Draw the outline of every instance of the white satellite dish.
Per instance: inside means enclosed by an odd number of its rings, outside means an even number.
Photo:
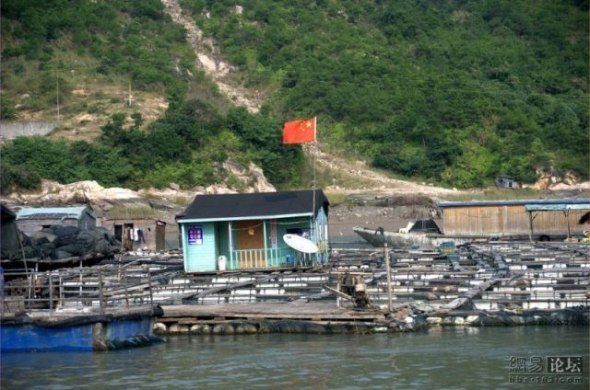
[[[319,250],[316,244],[312,241],[303,237],[293,234],[284,234],[283,239],[287,245],[296,250],[303,253],[317,253]]]

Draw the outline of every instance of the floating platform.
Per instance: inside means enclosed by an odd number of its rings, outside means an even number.
[[[349,322],[359,321],[368,322],[385,321],[385,314],[380,310],[355,310],[336,306],[334,301],[328,302],[300,303],[297,302],[285,303],[226,304],[214,305],[178,305],[162,306],[163,314],[157,321],[163,322],[181,319],[188,323],[191,318],[195,321],[216,319],[221,320],[254,319],[297,320],[302,320],[332,322],[340,321]]]
[[[103,351],[149,344],[160,339],[153,332],[153,316],[162,314],[160,308],[151,306],[109,310],[103,314],[66,311],[58,312],[45,311],[19,315],[4,315],[0,323],[1,352],[63,350],[86,351]]]
[[[334,301],[328,302],[296,302],[285,303],[228,304],[212,305],[172,305],[163,307],[163,315],[156,320],[155,331],[161,333],[231,334],[240,333],[362,333],[391,330],[399,325],[396,321],[386,317],[384,312],[378,309],[355,310],[351,308],[337,307]]]
[[[159,303],[163,310],[153,320],[155,333],[220,334],[285,332],[314,333],[354,333],[415,330],[425,326],[467,325],[472,326],[544,324],[587,324],[590,305],[590,253],[588,245],[561,243],[496,242],[475,243],[453,247],[452,251],[434,250],[389,250],[370,248],[343,248],[333,252],[328,264],[314,269],[256,270],[192,274],[184,273],[178,263],[143,257],[116,260],[95,266],[39,272],[11,273],[4,286],[3,309],[5,313],[28,313],[28,319],[19,323],[2,322],[2,326],[18,324],[28,332],[46,332],[44,338],[60,338],[62,334],[47,331],[74,325],[59,317],[71,309],[90,309],[113,310]],[[144,325],[115,323],[120,320],[110,319],[88,329],[75,329],[81,342],[75,348],[110,349],[129,339],[132,345],[151,335]],[[333,292],[347,275],[363,279],[371,309],[355,310],[349,300]],[[50,320],[39,320],[38,311],[50,311],[54,317]],[[110,338],[118,325],[124,337]],[[138,337],[126,329],[134,327],[143,329]],[[90,342],[92,330],[102,337]],[[46,345],[38,348],[63,348],[63,345]],[[88,314],[82,325],[94,322]],[[392,270],[387,278],[386,257]],[[389,305],[396,308],[390,315],[387,309]],[[9,338],[20,337],[16,330]]]

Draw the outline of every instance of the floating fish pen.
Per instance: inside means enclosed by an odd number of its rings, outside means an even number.
[[[223,273],[211,275],[178,275],[170,279],[167,284],[154,285],[153,292],[154,301],[162,305],[179,304],[214,304],[247,303],[282,302],[298,299],[303,296],[322,293],[322,286],[329,284],[329,275],[326,271],[306,272],[276,272],[269,273],[242,272],[236,273]]]
[[[153,305],[150,287],[152,282],[149,270],[144,268],[142,273],[130,272],[126,268],[100,267],[64,269],[41,272],[32,271],[7,273],[2,285],[1,351],[54,350],[107,350],[142,345],[153,342],[158,339],[153,333],[153,320],[156,315],[161,314],[161,310]]]
[[[391,267],[390,280],[388,284],[383,250],[354,248],[342,249],[332,255],[329,266],[305,272],[241,273],[220,273],[213,275],[177,275],[166,285],[157,285],[154,289],[154,299],[162,304],[164,315],[158,319],[157,331],[177,333],[217,333],[285,331],[294,320],[312,323],[316,332],[327,333],[333,332],[330,327],[339,324],[349,330],[360,324],[363,331],[379,329],[402,329],[413,322],[416,328],[422,320],[432,325],[565,324],[588,324],[590,264],[587,247],[569,244],[545,245],[511,242],[471,244],[459,247],[452,251],[387,251]],[[362,279],[370,306],[358,308],[339,284],[342,278],[352,276]],[[390,294],[393,313],[406,308],[406,314],[392,322],[387,310]],[[239,322],[250,324],[246,328],[238,327]],[[273,326],[277,322],[287,328]]]
[[[590,260],[588,247],[577,244],[545,245],[525,243],[489,243],[460,246],[453,254],[443,254],[439,251],[388,251],[391,268],[391,291],[395,302],[411,303],[428,306],[439,306],[459,297],[478,285],[494,279],[494,284],[473,299],[475,307],[481,310],[500,310],[504,308],[539,309],[556,309],[581,306],[588,306],[590,298]],[[346,257],[340,253],[336,267],[341,272],[364,272],[369,287],[368,292],[372,302],[383,304],[387,301],[387,282],[383,266],[375,268],[372,264],[383,260],[383,251],[374,251],[371,258],[359,263],[357,253],[352,254],[350,265],[346,265]]]
[[[292,332],[332,333],[418,330],[422,325],[587,324],[590,299],[590,253],[588,245],[520,242],[485,242],[426,251],[373,248],[342,248],[333,252],[328,264],[318,268],[185,273],[179,256],[137,254],[118,257],[92,267],[27,274],[20,279],[11,274],[4,286],[3,308],[15,319],[24,312],[29,323],[41,315],[51,318],[75,317],[79,312],[108,317],[109,313],[131,313],[135,307],[148,307],[154,320],[153,326],[156,333],[234,334],[239,333]],[[102,345],[109,349],[122,339],[104,338]]]

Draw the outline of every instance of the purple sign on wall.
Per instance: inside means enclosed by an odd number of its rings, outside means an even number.
[[[188,245],[202,245],[203,243],[203,233],[202,226],[193,226],[188,229],[187,234],[187,239]]]

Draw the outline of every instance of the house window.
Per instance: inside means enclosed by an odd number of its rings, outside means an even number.
[[[287,234],[294,234],[296,235],[303,236],[303,235],[304,232],[302,228],[289,228],[286,230]]]
[[[292,234],[304,237],[304,238],[308,238],[311,236],[310,233],[310,229],[300,228],[290,228],[286,229],[286,231],[287,234]]]

